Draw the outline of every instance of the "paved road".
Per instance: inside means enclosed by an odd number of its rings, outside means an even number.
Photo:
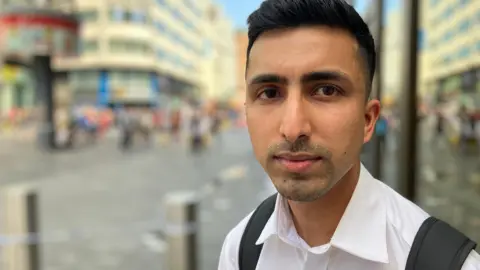
[[[11,149],[0,153],[0,184],[9,184],[21,181],[37,183],[41,197],[41,225],[46,237],[65,238],[59,242],[46,244],[43,249],[43,259],[45,270],[137,269],[162,269],[165,258],[149,249],[144,242],[143,236],[150,231],[164,226],[162,202],[164,195],[171,191],[189,189],[197,190],[207,184],[223,169],[234,165],[243,164],[250,168],[245,178],[225,184],[201,204],[201,233],[200,237],[201,259],[201,270],[215,269],[223,238],[229,230],[267,195],[268,187],[265,174],[256,162],[245,130],[232,130],[222,135],[222,141],[214,141],[210,150],[200,156],[193,157],[177,145],[149,147],[143,147],[130,153],[121,153],[117,150],[115,141],[108,140],[95,147],[53,155],[34,151],[28,146],[3,145],[1,149]],[[385,178],[387,183],[395,186],[395,151],[388,151],[385,160]],[[438,168],[445,168],[450,161],[446,160],[436,162]],[[395,140],[390,140],[389,149],[395,149]],[[457,159],[458,163],[466,167],[464,160]],[[435,153],[429,157],[439,157]],[[68,235],[58,234],[67,231]],[[430,160],[426,156],[423,161]]]
[[[219,251],[224,237],[228,231],[260,201],[259,194],[263,190],[265,175],[257,164],[250,149],[250,143],[245,130],[233,130],[222,135],[222,142],[214,141],[210,150],[198,157],[193,157],[179,147],[174,145],[137,150],[126,154],[117,151],[115,143],[107,141],[95,148],[88,148],[76,153],[61,153],[54,156],[46,153],[37,153],[28,148],[16,147],[13,155],[3,155],[2,160],[12,160],[6,168],[2,164],[1,177],[3,183],[11,183],[17,181],[29,181],[37,184],[41,197],[41,225],[46,240],[52,237],[61,242],[47,243],[43,249],[43,261],[45,268],[50,270],[133,269],[162,269],[162,255],[149,250],[143,241],[143,236],[150,231],[164,226],[162,202],[165,193],[176,190],[197,190],[210,182],[222,169],[241,164],[248,166],[249,170],[245,178],[227,184],[204,201],[201,206],[201,269],[216,269]],[[24,155],[24,166],[17,165],[12,167]]]

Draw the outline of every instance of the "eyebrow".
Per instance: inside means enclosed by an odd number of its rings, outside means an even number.
[[[346,75],[344,73],[336,71],[318,71],[314,72],[308,73],[302,76],[301,81],[303,84],[317,81],[334,80],[339,80],[344,81],[348,80]],[[257,76],[250,80],[249,85],[262,84],[268,83],[283,84],[288,84],[288,78],[279,75],[273,74],[261,74]]]
[[[318,72],[313,72],[303,75],[301,79],[302,83],[307,83],[316,81],[335,80],[340,81],[344,81],[348,80],[346,75],[343,73],[336,71],[316,71]]]
[[[252,78],[248,84],[251,85],[258,84],[273,83],[280,84],[284,84],[288,83],[288,81],[286,77],[281,76],[274,74],[262,74],[257,76],[256,75],[253,79]]]

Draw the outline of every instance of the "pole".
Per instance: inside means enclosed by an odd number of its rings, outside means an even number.
[[[401,118],[400,141],[398,161],[399,187],[403,196],[412,201],[416,200],[417,155],[417,68],[418,60],[417,56],[418,44],[419,8],[419,0],[404,0],[405,28],[405,47],[405,62],[403,66],[402,94],[401,105]]]
[[[51,57],[47,55],[38,55],[33,58],[32,72],[35,82],[35,91],[36,99],[40,112],[41,123],[38,135],[40,146],[45,148],[51,150],[56,148],[56,135],[54,123],[54,104],[53,81],[54,76],[51,67]]]
[[[38,241],[34,241],[39,234],[38,199],[37,192],[33,188],[25,186],[18,186],[4,188],[1,193],[0,214],[0,240],[2,235],[8,238],[17,237],[24,240],[19,242],[0,241],[0,253],[2,259],[0,265],[0,269],[9,270],[40,270],[40,249]],[[28,235],[32,237],[20,237]]]
[[[384,15],[384,0],[376,0],[377,22],[377,33],[376,48],[377,53],[376,68],[376,93],[375,98],[381,101],[382,95],[382,67],[383,49]],[[373,167],[372,172],[373,176],[377,179],[382,179],[382,152],[383,144],[380,138],[375,134],[373,141]]]
[[[167,269],[172,270],[195,270],[199,269],[198,246],[197,247],[198,235],[198,219],[199,197],[193,192],[178,192],[167,195],[165,201],[167,226],[166,227],[166,239],[168,248],[166,256],[168,263]]]

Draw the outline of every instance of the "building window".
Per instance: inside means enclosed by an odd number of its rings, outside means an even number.
[[[80,49],[82,54],[86,54],[98,51],[99,46],[98,41],[90,40],[83,40],[80,45],[81,47]]]
[[[467,19],[463,20],[460,25],[459,27],[459,31],[460,33],[464,33],[467,32],[470,27],[471,23],[471,21],[468,17]]]
[[[127,17],[127,13],[123,8],[119,7],[113,7],[110,11],[110,20],[118,22],[125,21]]]
[[[421,50],[425,49],[425,32],[422,28],[420,31],[419,29],[418,36],[418,46],[419,50]]]
[[[98,11],[96,10],[84,10],[86,11],[81,11],[79,15],[82,22],[93,22],[98,20]]]
[[[116,39],[112,39],[109,43],[110,51],[114,53],[124,53],[142,55],[146,55],[151,53],[152,51],[150,45],[146,43],[132,40]]]
[[[141,23],[146,23],[147,19],[146,12],[142,10],[136,10],[131,12],[131,20],[132,22]]]
[[[462,48],[461,48],[458,54],[458,58],[461,59],[468,58],[471,54],[471,48],[469,47],[464,47]]]

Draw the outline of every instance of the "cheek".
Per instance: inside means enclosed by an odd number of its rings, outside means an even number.
[[[363,144],[363,137],[364,127],[362,119],[363,115],[357,107],[352,105],[353,106],[346,106],[340,110],[336,110],[330,114],[330,117],[327,117],[322,120],[320,133],[322,138],[333,153],[335,158],[340,158],[344,156],[349,156],[357,154],[358,150]]]
[[[275,130],[272,126],[272,120],[266,121],[264,114],[257,111],[251,109],[247,109],[246,114],[246,119],[248,130],[255,155],[261,164],[267,155],[269,144],[270,146],[271,141],[269,141],[275,134]]]

